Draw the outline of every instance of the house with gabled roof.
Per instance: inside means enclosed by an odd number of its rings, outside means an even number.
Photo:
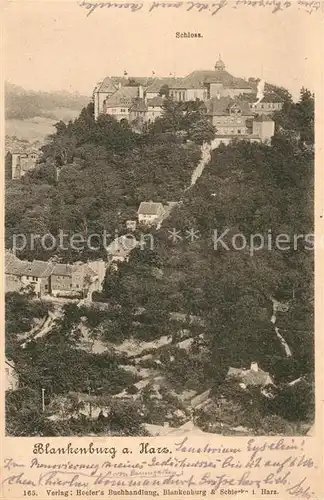
[[[139,245],[135,237],[131,237],[126,235],[122,235],[111,242],[106,248],[108,259],[109,264],[114,264],[121,262],[128,261],[130,252]]]
[[[170,77],[154,78],[154,79],[150,85],[146,88],[146,92],[145,92],[147,99],[151,99],[152,98],[161,96],[161,91],[164,87],[168,87],[170,89],[172,86],[178,79],[173,76],[168,76]]]
[[[73,264],[56,263],[51,261],[45,262],[46,261],[35,260],[31,262],[19,260],[12,252],[7,251],[5,255],[5,264],[6,292],[15,291],[20,291],[28,286],[32,286],[35,293],[39,296],[48,295],[65,297],[76,296],[83,296],[91,288],[92,291],[100,291],[105,274],[105,266],[104,262],[85,263],[81,262]]]
[[[106,77],[103,81],[98,83],[95,88],[93,93],[94,111],[94,115],[96,120],[100,114],[104,113],[104,103],[114,94],[120,89],[125,87],[129,88],[131,87],[136,89],[137,95],[133,97],[137,97],[139,93],[138,89],[141,85],[143,88],[147,88],[153,81],[153,77],[125,77],[127,76],[119,77],[114,76],[110,77]]]
[[[36,260],[32,261],[32,262],[16,260],[9,258],[6,264],[5,270],[6,278],[6,283],[8,279],[8,284],[14,280],[19,280],[25,289],[29,285],[33,287],[35,293],[39,296],[50,293],[50,285],[49,278],[54,266],[53,263]]]
[[[141,125],[145,123],[149,123],[155,121],[155,119],[162,115],[164,99],[163,97],[145,98],[136,98],[133,103],[129,109],[129,119],[130,123],[137,122],[138,125]]]
[[[112,116],[119,121],[123,119],[129,120],[129,110],[133,104],[135,100],[139,97],[139,91],[138,87],[132,86],[128,86],[126,87],[121,87],[113,94],[106,99],[103,104],[103,112]]]
[[[242,100],[218,96],[220,97],[214,97],[206,102],[207,114],[211,122],[216,127],[216,135],[232,136],[247,135],[251,132],[251,127],[254,114],[249,108],[248,104]]]
[[[164,207],[162,203],[158,202],[148,201],[150,202],[141,202],[137,212],[139,224],[152,225],[156,225],[162,222],[165,211]]]
[[[59,263],[55,264],[50,277],[51,291],[51,295],[58,297],[83,297],[88,291],[90,287],[94,290],[100,290],[98,270],[97,272],[90,264],[81,262],[72,265]],[[94,284],[95,282],[98,282],[95,287]]]
[[[239,385],[244,389],[250,386],[258,386],[263,388],[269,385],[274,385],[273,381],[269,373],[264,371],[260,368],[256,362],[252,362],[250,368],[250,369],[230,367],[227,374],[227,380],[232,379],[238,380]]]

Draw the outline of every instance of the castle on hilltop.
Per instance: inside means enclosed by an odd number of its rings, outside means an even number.
[[[130,77],[125,73],[123,77],[106,77],[102,82],[98,83],[93,93],[95,119],[102,114],[107,114],[113,116],[119,121],[126,120],[130,123],[140,125],[153,122],[156,118],[162,115],[164,100],[168,97],[178,102],[192,101],[198,99],[204,102],[206,106],[206,113],[211,122],[216,128],[216,137],[232,138],[236,136],[258,140],[270,139],[274,132],[274,123],[270,116],[273,112],[281,109],[283,104],[282,98],[274,92],[262,92],[262,96],[258,95],[258,83],[255,79],[246,80],[233,76],[227,72],[224,63],[219,56],[213,70],[196,70],[184,77]]]

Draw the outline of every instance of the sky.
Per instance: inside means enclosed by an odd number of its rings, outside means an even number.
[[[311,14],[294,7],[272,14],[270,8],[233,7],[235,3],[231,1],[215,15],[203,11],[158,7],[149,12],[152,2],[145,4],[141,10],[132,13],[127,9],[106,8],[98,9],[87,17],[87,10],[75,1],[49,0],[14,0],[6,4],[4,20],[5,80],[28,89],[51,91],[62,90],[91,95],[95,84],[110,75],[122,75],[125,70],[132,76],[150,76],[153,70],[157,76],[167,76],[171,73],[181,77],[196,69],[212,69],[220,53],[231,75],[243,77],[255,76],[288,88],[295,97],[303,85],[314,91],[320,82],[322,60],[321,45],[322,14],[315,12]],[[202,38],[176,38],[176,32],[201,32]]]

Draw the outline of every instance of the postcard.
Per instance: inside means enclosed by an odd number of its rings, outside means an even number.
[[[131,1],[63,0],[13,0],[2,3],[4,66],[2,156],[3,160],[2,313],[3,348],[2,379],[1,499],[97,498],[184,498],[295,499],[318,500],[324,498],[323,469],[323,219],[323,36],[324,2],[300,0]]]

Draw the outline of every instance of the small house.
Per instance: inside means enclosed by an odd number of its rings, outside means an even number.
[[[237,368],[230,367],[227,374],[227,379],[237,379],[241,388],[245,389],[249,386],[258,386],[263,388],[269,385],[273,385],[273,381],[269,373],[264,371],[258,367],[258,362],[252,362],[250,368],[251,369]]]
[[[156,225],[162,222],[165,211],[164,207],[162,203],[158,202],[148,201],[150,202],[141,202],[141,203],[137,212],[138,216],[138,220],[139,224],[152,225]]]
[[[130,252],[139,245],[135,237],[124,235],[117,238],[106,247],[108,258],[108,264],[121,262],[128,261]]]

